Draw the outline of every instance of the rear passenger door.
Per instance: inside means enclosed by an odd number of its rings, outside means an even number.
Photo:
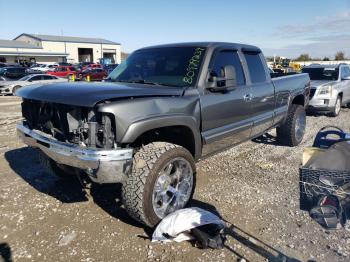
[[[206,144],[216,142],[203,147],[203,156],[243,141],[249,138],[252,124],[251,117],[251,103],[245,97],[250,92],[247,86],[240,57],[237,51],[233,50],[217,50],[213,55],[208,69],[209,73],[207,82],[210,76],[224,77],[223,72],[224,66],[233,66],[236,74],[236,86],[229,88],[223,92],[216,92],[205,89],[203,95],[201,95],[202,119],[202,135]]]
[[[266,63],[263,56],[261,52],[243,52],[246,61],[247,69],[249,77],[249,86],[251,91],[250,95],[251,99],[252,109],[253,126],[251,135],[252,137],[262,133],[268,129],[273,125],[273,120],[275,105],[275,100],[274,87],[269,76],[267,74],[265,65]]]

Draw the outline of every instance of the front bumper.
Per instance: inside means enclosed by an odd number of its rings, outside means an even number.
[[[55,161],[55,162],[80,169],[86,172],[93,181],[99,183],[117,183],[122,182],[131,170],[133,151],[132,149],[117,149],[109,150],[81,147],[73,144],[61,142],[49,135],[37,130],[32,130],[28,128],[22,123],[16,125],[18,135],[24,143],[32,147],[41,149],[47,156]]]
[[[12,88],[8,87],[1,87],[0,90],[0,94],[12,94]]]
[[[312,111],[318,111],[329,112],[334,110],[336,102],[336,98],[331,97],[327,96],[315,96],[311,99],[310,98],[309,103],[307,109],[307,110]]]

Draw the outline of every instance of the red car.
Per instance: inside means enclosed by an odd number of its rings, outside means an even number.
[[[90,80],[103,80],[108,75],[106,71],[104,69],[100,68],[89,68],[85,70],[84,70],[77,74],[77,78],[81,80],[87,80],[87,76],[90,76]]]
[[[102,68],[102,65],[101,64],[97,64],[91,63],[92,64],[88,64],[82,67],[83,70],[90,68]]]
[[[70,75],[76,75],[77,71],[74,66],[58,66],[52,71],[48,71],[46,74],[52,75],[60,77],[68,77]]]

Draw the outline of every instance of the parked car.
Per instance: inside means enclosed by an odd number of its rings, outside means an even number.
[[[103,69],[108,73],[106,74],[109,74],[119,65],[117,64],[105,64],[107,65],[103,65]]]
[[[89,69],[94,68],[102,68],[102,65],[100,64],[88,64],[90,65],[86,65],[86,66],[82,68],[83,70],[87,69],[91,68]]]
[[[303,140],[306,124],[305,107],[309,101],[310,81],[308,74],[299,74],[271,79],[264,57],[260,49],[254,46],[238,44],[209,42],[211,43],[190,43],[166,45],[146,48],[135,51],[107,77],[110,82],[92,83],[66,83],[54,84],[49,88],[23,88],[17,91],[17,95],[23,98],[22,110],[25,121],[17,125],[18,134],[26,144],[41,149],[40,158],[49,173],[68,178],[83,170],[95,183],[122,183],[122,199],[125,208],[131,217],[149,226],[154,226],[168,214],[184,207],[190,200],[194,191],[196,170],[195,161],[213,152],[260,136],[272,128],[277,128],[277,140],[283,145],[296,146]],[[43,110],[50,112],[51,118],[39,118],[39,114]]]
[[[36,71],[45,72],[53,70],[60,65],[56,64],[45,64],[37,67],[30,68],[32,69],[30,70]]]
[[[307,110],[313,112],[321,112],[330,113],[334,117],[338,116],[341,110],[341,106],[347,106],[350,102],[350,68],[347,64],[335,65],[319,65],[315,65],[307,66],[302,69],[302,73],[308,73],[310,77],[311,81],[310,99],[309,104]]]
[[[26,86],[34,84],[44,84],[55,83],[66,82],[69,80],[67,79],[58,77],[45,74],[33,74],[22,77],[21,79],[20,79],[16,81],[4,81],[0,82],[0,94],[14,94],[18,89],[23,87]]]
[[[23,77],[27,74],[26,72],[26,68],[22,67],[3,67],[1,68],[0,69],[0,76],[1,76],[6,80],[17,80]]]
[[[103,80],[108,75],[107,73],[104,69],[100,68],[89,68],[87,69],[82,71],[78,73],[77,74],[77,79],[86,81],[88,76],[90,77],[90,80],[99,81]]]
[[[72,64],[67,62],[59,62],[58,65],[61,66],[72,66]]]
[[[59,66],[57,67],[51,71],[47,71],[46,74],[53,75],[60,77],[69,77],[71,75],[76,75],[77,71],[75,67],[71,66]]]
[[[81,69],[79,70],[83,70],[90,65],[94,63],[92,62],[81,62],[77,64],[76,63],[75,67]]]

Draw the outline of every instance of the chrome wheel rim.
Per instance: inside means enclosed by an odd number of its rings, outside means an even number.
[[[179,157],[180,158],[175,158],[165,164],[161,169],[155,182],[152,197],[152,201],[153,209],[156,215],[161,219],[167,215],[175,211],[184,207],[190,199],[193,187],[193,172],[192,168],[190,164],[186,159]]]
[[[306,124],[306,117],[305,113],[300,113],[296,120],[295,129],[295,134],[297,141],[301,141],[304,135]]]
[[[335,113],[338,115],[341,109],[340,100],[341,99],[337,99],[335,107]]]

